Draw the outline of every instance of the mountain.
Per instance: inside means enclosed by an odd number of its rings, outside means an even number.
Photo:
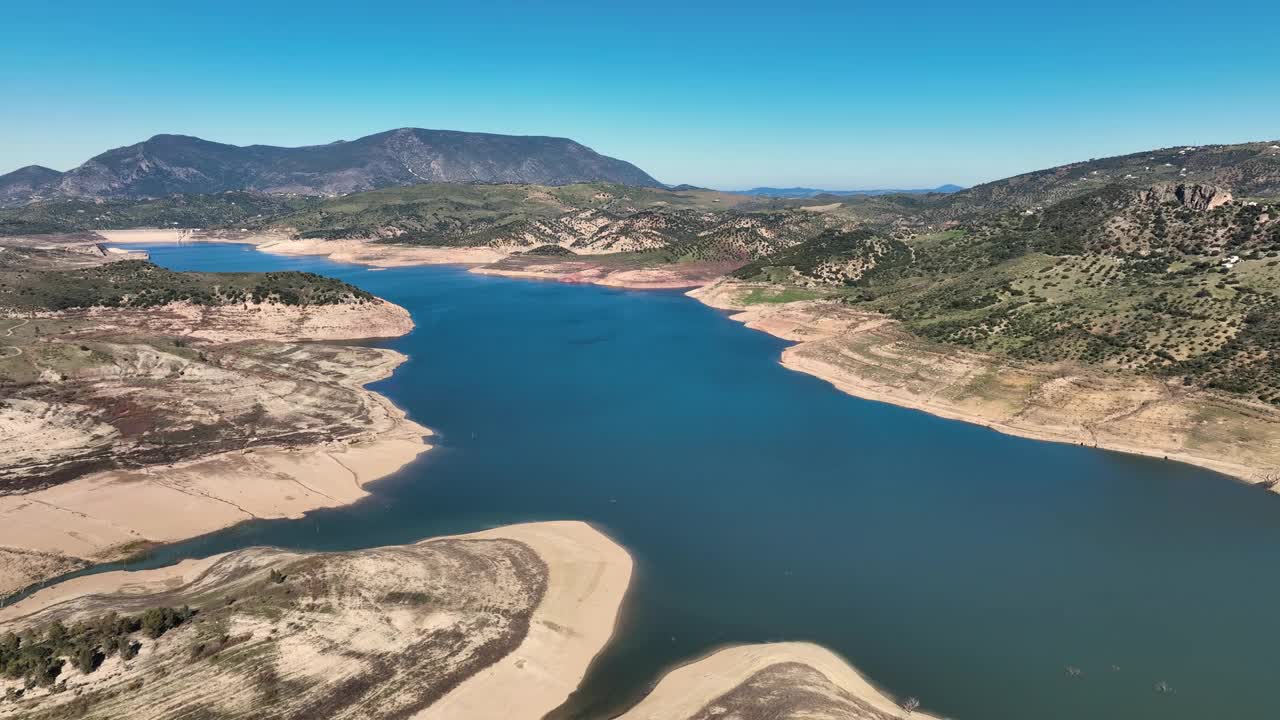
[[[758,196],[786,198],[810,198],[823,195],[840,196],[874,196],[896,194],[905,194],[952,193],[962,190],[962,186],[947,184],[931,189],[879,189],[857,190],[830,190],[802,187],[781,188],[765,187],[758,187],[747,190],[729,191],[739,194]]]
[[[38,165],[30,165],[4,175],[0,175],[0,207],[4,207],[23,204],[32,200],[41,199],[53,190],[53,189],[64,173]]]
[[[0,202],[16,206],[41,197],[98,199],[105,198],[139,199],[182,193],[214,193],[230,191],[332,195],[420,183],[527,183],[554,185],[598,181],[661,188],[660,183],[632,164],[602,155],[570,139],[534,136],[515,136],[404,128],[357,139],[313,146],[291,148],[262,145],[234,146],[181,135],[158,135],[138,144],[106,151],[63,175],[43,168],[26,168],[0,178]]]

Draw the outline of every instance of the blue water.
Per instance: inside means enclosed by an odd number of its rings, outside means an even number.
[[[841,394],[817,379],[783,369],[776,361],[786,343],[743,327],[679,293],[631,291],[483,277],[441,266],[377,271],[320,260],[282,258],[231,245],[150,246],[154,261],[176,269],[230,270],[300,269],[342,278],[410,309],[418,326],[409,336],[381,343],[411,357],[392,378],[372,386],[439,433],[440,447],[373,488],[373,497],[350,508],[312,513],[304,520],[255,522],[158,551],[140,563],[149,566],[256,544],[327,550],[372,546],[531,520],[571,518],[595,522],[633,552],[638,568],[618,634],[560,717],[605,718],[635,700],[665,669],[725,643],[807,639],[832,647],[894,693],[916,695],[934,712],[965,720],[1015,720],[1275,718],[1280,702],[1271,694],[1279,636],[1280,498],[1189,466],[1077,447],[1031,441]],[[1066,665],[1082,667],[1083,677],[1068,677]],[[1160,680],[1177,692],[1156,693]]]

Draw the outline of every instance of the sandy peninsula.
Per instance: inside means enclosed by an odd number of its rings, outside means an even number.
[[[583,522],[550,522],[511,526],[468,535],[433,539],[410,545],[331,554],[310,554],[253,548],[155,570],[107,573],[73,579],[42,590],[0,612],[0,625],[17,630],[46,627],[56,619],[69,627],[112,611],[123,617],[152,608],[188,606],[198,611],[187,621],[155,639],[138,632],[130,638],[142,645],[131,659],[111,653],[87,674],[68,663],[53,682],[26,689],[17,700],[0,704],[0,717],[14,717],[74,704],[79,717],[163,718],[202,708],[220,717],[433,718],[540,718],[568,697],[611,636],[631,576],[632,560],[622,548]]]
[[[392,473],[431,447],[424,439],[432,434],[384,398],[360,386],[386,376],[406,358],[392,351],[380,350],[338,383],[349,388],[360,414],[333,432],[333,438],[316,443],[288,444],[288,437],[268,438],[249,449],[198,455],[188,460],[97,472],[29,492],[0,495],[0,596],[80,566],[117,559],[147,546],[195,537],[251,519],[296,518],[311,510],[349,504],[367,496],[366,485]],[[102,435],[82,437],[43,407],[28,415],[16,416],[10,411],[0,417],[0,451],[9,449],[8,455],[25,459],[34,451],[23,449],[43,434],[62,439],[63,446],[78,450]],[[20,434],[7,426],[25,420]],[[243,389],[222,387],[232,398]],[[46,454],[38,458],[46,463],[58,460]]]
[[[90,564],[117,559],[154,544],[178,541],[258,518],[296,518],[311,510],[349,504],[367,496],[366,484],[391,474],[429,448],[429,430],[409,420],[401,409],[363,386],[389,376],[406,358],[395,351],[345,343],[372,337],[394,337],[410,331],[414,323],[405,309],[370,296],[320,304],[288,304],[270,301],[216,304],[179,301],[151,307],[93,307],[60,311],[14,308],[0,311],[0,384],[5,396],[0,413],[0,596]],[[115,261],[111,255],[28,248],[31,260],[50,263],[54,275],[28,282],[56,283],[58,270]]]
[[[618,720],[712,720],[716,718],[739,718],[746,720],[895,720],[908,717],[920,720],[931,720],[935,717],[915,709],[907,699],[899,702],[889,698],[840,657],[820,646],[806,643],[774,643],[728,647],[670,671],[640,703],[621,716]]]
[[[855,310],[837,302],[819,301],[744,304],[743,299],[755,285],[723,280],[687,293],[708,305],[735,312],[731,317],[749,327],[798,343],[783,352],[781,362],[786,367],[819,377],[850,395],[920,410],[945,418],[965,421],[1021,437],[1101,448],[1194,464],[1252,483],[1266,483],[1272,490],[1280,476],[1280,411],[1266,405],[1221,394],[1184,388],[1181,384],[1133,374],[1109,373],[1072,364],[1016,364],[988,355],[930,343],[907,333],[891,318]]]

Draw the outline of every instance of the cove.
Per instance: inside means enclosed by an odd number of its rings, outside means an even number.
[[[596,524],[632,551],[637,570],[617,635],[557,718],[607,718],[634,702],[666,669],[727,643],[805,639],[827,645],[895,694],[919,696],[928,710],[962,720],[1011,720],[1272,718],[1280,704],[1272,692],[1280,590],[1280,498],[1191,466],[1020,438],[842,394],[820,380],[782,368],[776,360],[787,343],[746,328],[677,292],[633,291],[486,277],[443,266],[374,270],[317,259],[268,256],[243,245],[147,246],[160,265],[182,270],[307,270],[341,278],[408,308],[418,324],[413,334],[385,343],[411,358],[393,377],[371,386],[439,433],[437,449],[372,488],[373,496],[351,507],[317,512],[297,521],[258,521],[156,551],[128,567],[150,567],[256,544],[315,550],[356,549],[533,520],[582,519]],[[1155,692],[1163,680],[1176,692]]]

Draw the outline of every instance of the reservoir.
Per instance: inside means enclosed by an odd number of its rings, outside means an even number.
[[[525,521],[576,518],[594,523],[631,550],[637,569],[617,634],[558,718],[608,718],[636,700],[666,669],[729,643],[806,639],[832,648],[893,694],[918,696],[927,710],[960,720],[1019,720],[1275,718],[1280,710],[1274,682],[1280,638],[1280,497],[1191,466],[1079,447],[1028,440],[842,394],[824,382],[778,365],[785,342],[746,328],[676,291],[635,291],[479,276],[451,266],[374,270],[317,259],[271,256],[240,245],[147,246],[155,262],[179,270],[305,270],[341,278],[409,309],[418,327],[408,336],[378,343],[410,356],[393,377],[371,386],[438,433],[437,447],[371,490],[365,502],[291,521],[257,521],[156,551],[128,567],[154,566],[254,545],[334,551],[400,543]]]

